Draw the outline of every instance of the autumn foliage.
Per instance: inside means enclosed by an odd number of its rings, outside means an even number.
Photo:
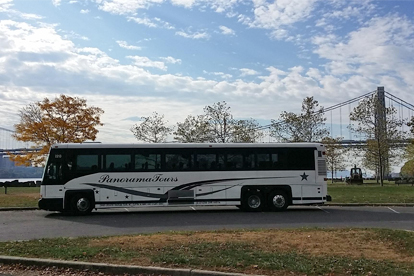
[[[40,151],[35,151],[27,150],[26,154],[16,155],[11,155],[10,159],[21,165],[39,165],[44,162],[49,150],[50,146],[56,143],[79,143],[88,140],[94,141],[98,132],[96,127],[104,125],[100,122],[100,117],[103,112],[102,108],[94,107],[88,107],[85,99],[61,95],[53,101],[46,98],[42,101],[30,104],[19,111],[20,118],[20,122],[15,125],[15,131],[14,138],[19,141],[26,142],[30,142],[35,144],[34,148],[40,148]]]

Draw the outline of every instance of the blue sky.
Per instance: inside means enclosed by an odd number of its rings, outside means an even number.
[[[98,139],[103,142],[136,142],[130,130],[139,117],[151,115],[155,111],[164,115],[171,126],[191,115],[202,114],[204,106],[226,100],[236,118],[253,118],[265,125],[285,111],[300,112],[301,102],[306,96],[313,96],[325,108],[375,90],[379,86],[410,103],[414,103],[414,1],[322,0],[93,0],[86,1],[66,0],[0,0],[0,127],[11,128],[18,122],[18,110],[31,102],[40,101],[45,97],[52,98],[62,93],[87,99],[88,103],[105,109]],[[338,124],[340,114],[333,114],[333,126]]]

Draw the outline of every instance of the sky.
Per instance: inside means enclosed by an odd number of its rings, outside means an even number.
[[[203,107],[225,100],[236,120],[254,118],[261,125],[268,125],[271,119],[278,119],[283,111],[299,113],[303,98],[313,96],[321,106],[328,107],[376,90],[378,86],[384,86],[386,91],[410,103],[414,103],[414,1],[326,0],[87,0],[0,0],[0,127],[11,129],[19,122],[19,110],[28,104],[48,98],[53,99],[61,94],[85,98],[88,105],[100,107],[106,112],[102,115],[103,126],[99,128],[98,141],[113,143],[132,143],[137,141],[130,130],[144,116],[150,116],[154,111],[164,115],[170,127],[184,121],[187,116],[203,114]],[[338,124],[338,114],[333,114],[333,120]]]

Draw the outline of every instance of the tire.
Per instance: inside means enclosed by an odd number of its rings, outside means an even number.
[[[284,191],[277,190],[272,192],[271,192],[268,198],[269,208],[272,211],[282,211],[286,210],[289,205],[290,201],[290,199]]]
[[[76,194],[72,197],[71,202],[71,209],[73,213],[80,215],[85,215],[91,213],[94,207],[94,204],[89,196],[82,194]]]
[[[249,191],[244,194],[242,200],[242,209],[246,211],[253,212],[259,212],[263,210],[264,204],[264,199],[263,195],[259,192],[255,191]]]

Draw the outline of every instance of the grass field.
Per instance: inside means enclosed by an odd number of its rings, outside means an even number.
[[[5,188],[1,186],[0,191],[0,207],[37,207],[37,203],[40,196],[40,187],[7,187],[7,194],[5,194]]]
[[[220,271],[272,275],[373,275],[402,276],[414,275],[414,233],[396,230],[374,229],[290,229],[284,230],[177,232],[160,233],[147,235],[122,236],[87,238],[62,238],[0,243],[0,255],[45,258],[119,264],[172,267],[177,268],[194,268]]]
[[[397,185],[393,182],[386,181],[382,187],[374,181],[364,181],[364,185],[348,185],[345,183],[328,183],[328,193],[332,196],[333,200],[332,203],[368,203],[366,204],[375,203],[414,203],[414,187],[407,184]]]
[[[328,183],[328,193],[332,196],[333,200],[332,203],[364,203],[368,204],[377,203],[414,203],[414,187],[410,185],[402,185],[398,186],[393,183],[395,182],[386,182],[382,187],[374,181],[365,181],[364,185],[347,185],[344,183]],[[0,190],[0,207],[37,207],[37,203],[39,198],[39,188],[37,187],[24,188],[10,187],[6,190],[9,192],[5,195],[3,186]]]

